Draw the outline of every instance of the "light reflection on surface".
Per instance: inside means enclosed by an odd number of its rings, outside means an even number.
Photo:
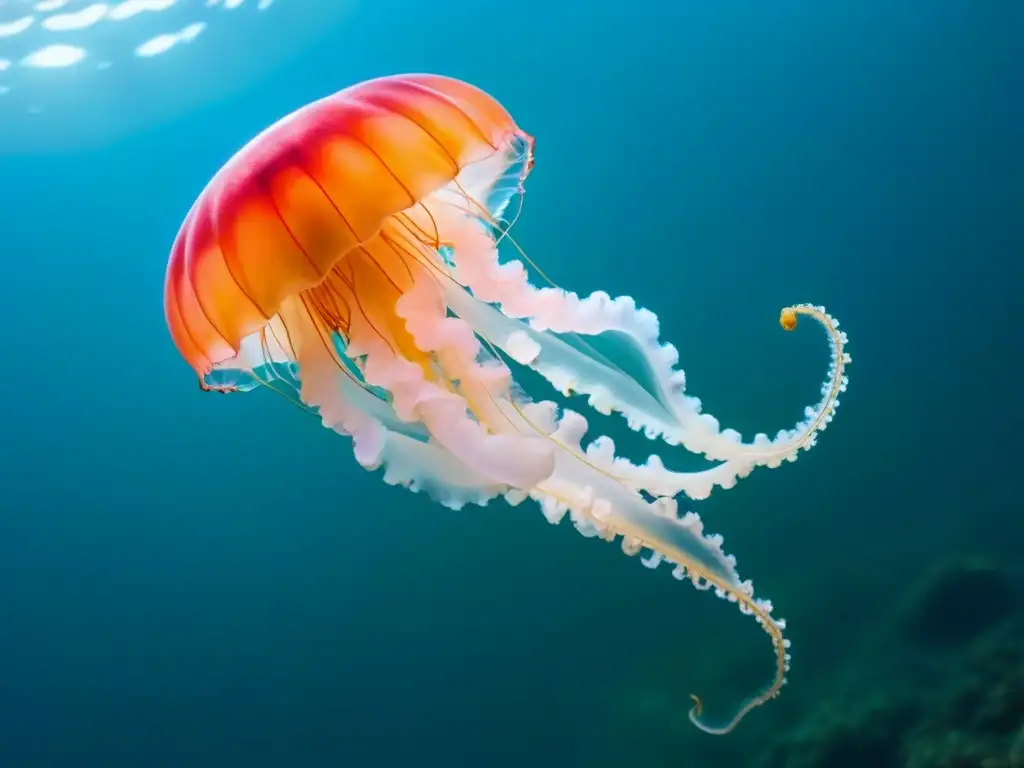
[[[236,88],[300,50],[303,40],[321,34],[350,11],[352,0],[334,0],[324,3],[301,0],[119,0],[107,3],[94,0],[0,0],[0,152],[39,149],[54,143],[64,147],[104,140]]]
[[[144,13],[159,13],[190,4],[179,0],[122,0],[118,2],[91,2],[76,8],[66,0],[43,0],[34,4],[24,3],[0,3],[0,37],[9,38],[26,34],[35,29],[53,33],[71,33],[86,30],[102,23],[123,22]],[[62,42],[47,42],[45,34],[34,36],[42,45],[24,54],[19,60],[20,66],[53,68],[74,66],[88,57],[87,48]],[[168,52],[178,43],[191,42],[206,25],[206,19],[198,19],[176,30],[171,30],[136,42],[130,47],[139,56],[148,57]],[[204,0],[201,5],[192,3],[194,13],[199,16],[201,11],[232,10],[244,7],[246,0]],[[249,4],[259,13],[271,6],[273,0],[255,0]]]

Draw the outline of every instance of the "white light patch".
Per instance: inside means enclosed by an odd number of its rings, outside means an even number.
[[[246,0],[223,0],[223,4],[224,8],[229,10],[237,8],[241,6]]]
[[[257,10],[261,11],[265,10],[271,6],[274,0],[259,0],[257,6]]]
[[[0,38],[14,36],[22,33],[31,27],[34,22],[34,16],[25,16],[10,22],[0,23]]]
[[[183,29],[178,33],[182,42],[190,42],[196,39],[201,32],[206,28],[205,22],[194,22]]]
[[[58,10],[67,4],[68,0],[42,0],[34,5],[34,10],[43,13],[48,13]]]
[[[72,66],[83,60],[86,56],[86,51],[79,47],[61,44],[56,44],[44,47],[30,54],[21,60],[20,64],[25,67],[42,68],[60,68]]]
[[[5,59],[0,59],[0,73],[8,69],[12,66],[12,61]]]
[[[139,45],[135,50],[136,55],[143,58],[156,56],[165,53],[179,44],[192,42],[205,29],[206,24],[202,22],[197,22],[187,26],[178,32],[159,35]]]
[[[58,14],[47,17],[42,23],[43,27],[51,31],[71,31],[85,29],[94,25],[100,21],[107,15],[108,7],[106,3],[95,3],[77,12]]]
[[[125,20],[144,12],[159,12],[167,10],[174,6],[178,0],[124,0],[111,8],[108,14],[108,18],[112,20]]]

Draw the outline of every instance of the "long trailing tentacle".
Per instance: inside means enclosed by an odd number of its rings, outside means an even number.
[[[727,465],[707,477],[726,488],[758,466],[775,467],[814,445],[816,435],[828,425],[847,385],[845,366],[851,361],[845,349],[846,337],[824,308],[805,304],[785,308],[784,316],[802,314],[817,320],[826,332],[832,358],[819,403],[806,409],[804,421],[772,438],[760,433],[746,443],[735,430],[721,429],[716,418],[702,412],[701,400],[685,394],[685,374],[676,368],[678,353],[672,345],[660,343],[657,316],[637,306],[629,296],[613,299],[600,291],[586,298],[557,288],[534,288],[521,261],[500,261],[491,234],[465,213],[453,217],[450,208],[430,211],[434,220],[446,217],[442,229],[462,246],[453,256],[453,275],[483,303],[501,307],[487,333],[492,341],[516,361],[535,369],[562,393],[580,392],[589,396],[590,405],[601,413],[620,412],[634,430],[643,430],[650,439],[658,437]],[[624,349],[623,360],[632,357],[643,360],[642,370],[624,370],[621,364],[596,350],[595,345]],[[708,487],[693,498],[707,496]]]
[[[465,319],[496,357],[501,357],[501,352],[487,335],[488,329],[502,329],[508,326],[519,327],[521,333],[527,331],[519,323],[504,316],[494,308],[473,299],[455,279],[442,261],[433,257],[439,247],[444,254],[448,250],[441,245],[436,221],[430,214],[430,209],[424,206],[428,224],[426,228],[404,214],[395,219],[405,237],[394,238],[394,246],[436,276],[438,288],[444,293],[448,308],[457,316]],[[659,456],[652,454],[644,465],[634,465],[627,459],[614,456],[614,444],[609,438],[601,437],[592,441],[586,449],[587,459],[599,462],[610,476],[638,491],[644,491],[656,496],[674,497],[682,492],[695,499],[706,498],[715,485],[730,487],[735,481],[735,467],[726,462],[702,471],[678,472],[667,470]],[[556,345],[560,342],[536,331],[540,343]],[[565,446],[559,446],[563,450],[571,450]]]
[[[706,732],[719,735],[732,731],[750,711],[777,696],[785,683],[790,662],[789,641],[783,637],[786,621],[772,617],[772,602],[754,597],[753,582],[740,580],[735,558],[724,553],[722,536],[705,534],[701,517],[690,511],[678,517],[675,499],[661,497],[648,504],[603,471],[600,462],[583,463],[570,458],[582,452],[581,441],[587,429],[586,419],[571,411],[565,411],[553,435],[572,450],[558,454],[557,471],[530,494],[539,501],[549,522],[558,523],[568,514],[583,535],[598,536],[609,541],[620,535],[622,550],[626,555],[635,555],[646,547],[652,554],[641,562],[650,569],[665,561],[674,565],[672,575],[679,580],[688,579],[697,589],[714,591],[715,595],[736,604],[742,613],[753,616],[772,641],[775,663],[772,681],[764,690],[746,701],[724,726],[713,726],[704,721],[702,700],[694,695],[695,705],[689,716],[695,725]],[[604,453],[610,446],[610,438],[602,437],[595,441],[603,441]],[[594,457],[594,452],[586,450],[587,457]]]

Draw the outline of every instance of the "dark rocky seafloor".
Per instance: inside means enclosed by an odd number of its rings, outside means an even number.
[[[959,559],[941,565],[909,589],[889,626],[874,636],[859,653],[838,665],[842,673],[827,683],[805,716],[789,730],[778,734],[759,759],[758,768],[1024,768],[1024,616],[1020,582],[1000,567],[982,560]]]

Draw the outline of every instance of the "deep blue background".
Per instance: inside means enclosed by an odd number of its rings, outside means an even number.
[[[849,646],[882,619],[904,585],[931,562],[965,551],[1016,561],[1024,538],[1019,516],[1021,260],[1024,249],[1024,5],[1017,1],[764,0],[480,3],[467,0],[366,0],[354,6],[280,0],[264,13],[191,10],[211,25],[194,43],[147,62],[123,56],[102,72],[1,73],[13,90],[0,100],[0,346],[4,424],[0,452],[0,766],[372,766],[747,766],[765,733],[792,723]],[[734,610],[565,527],[550,528],[535,507],[444,510],[357,467],[348,443],[269,395],[203,396],[170,342],[161,311],[166,251],[193,198],[225,159],[269,122],[306,102],[367,77],[403,71],[434,71],[468,79],[495,94],[539,143],[517,237],[560,285],[630,294],[660,315],[664,337],[678,346],[691,390],[725,423],[748,433],[790,426],[816,397],[827,354],[818,332],[780,333],[777,308],[796,301],[824,302],[851,336],[851,388],[818,449],[775,472],[765,470],[696,508],[790,624],[795,664],[786,693],[724,742],[694,732],[684,721],[692,689],[723,711],[771,675],[768,639]],[[678,452],[625,437],[615,421],[599,422],[639,459],[651,450],[680,465]]]

